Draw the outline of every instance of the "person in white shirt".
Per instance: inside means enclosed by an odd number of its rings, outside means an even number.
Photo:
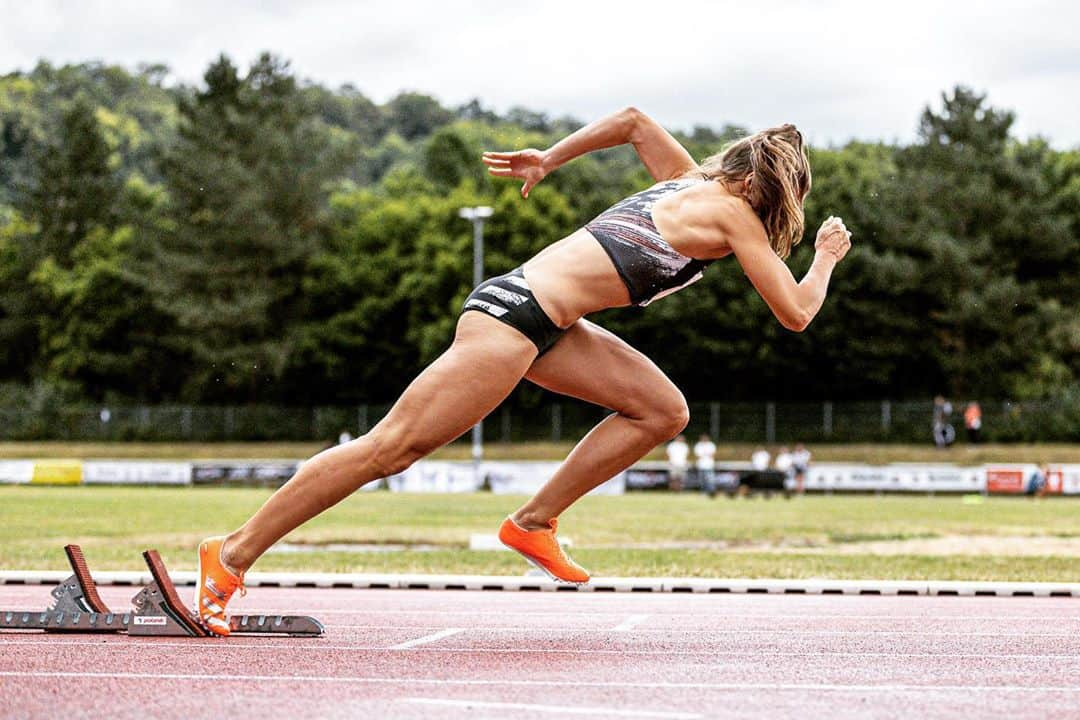
[[[774,461],[774,466],[775,470],[783,474],[785,491],[786,492],[793,474],[792,470],[793,464],[793,459],[792,454],[786,446],[781,446],[778,451]]]
[[[669,469],[669,490],[681,490],[685,481],[688,467],[689,446],[684,435],[680,434],[666,446]]]
[[[786,475],[789,474],[793,466],[793,458],[792,454],[786,446],[782,446],[779,450],[774,460],[774,466],[776,470],[782,472]]]
[[[714,476],[716,447],[707,434],[702,434],[694,445],[695,465],[701,485],[706,492],[711,496],[715,495],[715,480]]]
[[[811,459],[811,452],[801,443],[797,443],[792,454],[792,458],[797,494],[803,494],[805,480]]]
[[[751,463],[754,470],[760,472],[768,469],[770,461],[770,454],[764,447],[758,447],[753,453],[751,457]]]

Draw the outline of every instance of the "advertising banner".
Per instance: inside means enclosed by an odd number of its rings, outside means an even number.
[[[192,483],[192,464],[183,462],[133,461],[86,461],[83,466],[83,484],[144,485],[187,485]]]
[[[238,461],[196,462],[192,464],[192,482],[196,484],[239,484],[276,486],[284,483],[295,473],[300,463],[296,461]]]
[[[33,472],[29,484],[42,485],[79,485],[82,481],[82,460],[38,460],[33,463]]]
[[[402,474],[386,479],[387,486],[394,492],[439,493],[463,493],[481,491],[489,491],[495,494],[533,494],[554,475],[561,462],[516,462],[484,461],[477,466],[470,461],[419,461]],[[626,473],[621,473],[594,489],[589,493],[609,495],[622,494],[626,491]]]
[[[1052,466],[1052,470],[1055,469],[1060,473],[1061,481],[1061,490],[1062,494],[1071,495],[1080,495],[1080,464],[1067,464],[1065,465]]]
[[[471,462],[417,462],[403,473],[386,479],[387,484],[392,492],[422,493],[465,493],[478,491],[483,484],[482,475],[476,470]]]
[[[823,464],[815,464],[809,469],[805,485],[806,490],[849,492],[912,492],[927,493],[942,492],[979,493],[984,491],[987,476],[983,468],[946,465],[914,464],[894,464],[881,466],[837,464]]]
[[[987,492],[993,494],[1023,494],[1027,487],[1028,479],[1036,469],[1036,465],[1029,464],[1025,465],[989,465],[985,467]]]
[[[29,483],[33,475],[34,467],[34,462],[27,460],[0,460],[0,484],[25,484]]]

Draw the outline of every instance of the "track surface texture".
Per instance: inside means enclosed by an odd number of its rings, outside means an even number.
[[[592,717],[615,718],[831,718],[957,717],[1080,718],[1080,601],[1066,598],[915,597],[513,592],[256,588],[229,608],[237,612],[309,613],[323,620],[328,631],[322,639],[235,637],[226,640],[20,633],[0,634],[0,718],[199,718],[203,717],[420,718]],[[42,586],[0,586],[0,609],[43,609],[51,598]],[[105,587],[100,594],[116,610],[126,608],[136,588]],[[179,589],[186,601],[192,589]]]

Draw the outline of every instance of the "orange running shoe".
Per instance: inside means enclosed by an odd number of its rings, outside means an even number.
[[[549,519],[549,528],[527,531],[516,523],[508,516],[501,526],[498,536],[500,541],[507,547],[518,552],[531,564],[543,571],[554,580],[577,584],[586,584],[590,578],[589,573],[574,562],[563,551],[556,538],[557,526],[557,519]]]
[[[205,540],[199,545],[199,581],[196,590],[196,605],[200,618],[210,632],[223,637],[230,635],[230,626],[225,611],[225,607],[234,593],[239,589],[242,597],[246,592],[243,583],[243,574],[238,575],[229,570],[221,561],[221,551],[224,537],[213,537]]]

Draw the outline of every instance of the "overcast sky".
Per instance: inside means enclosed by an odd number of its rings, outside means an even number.
[[[163,62],[172,68],[174,79],[197,82],[208,63],[222,51],[244,66],[264,49],[289,58],[298,75],[334,86],[350,82],[379,103],[406,89],[429,93],[452,106],[476,97],[500,112],[518,104],[556,116],[569,114],[585,120],[632,103],[672,128],[735,123],[754,128],[791,121],[815,143],[841,143],[849,139],[911,140],[923,106],[938,103],[941,92],[960,82],[989,93],[991,103],[1017,111],[1017,135],[1045,135],[1058,147],[1080,147],[1080,3],[1055,0],[1020,2],[827,0],[822,2],[669,0],[606,2],[564,2],[364,0],[248,1],[165,0],[0,0],[0,73],[29,68],[41,57],[57,63],[97,59],[132,66],[142,62]]]

